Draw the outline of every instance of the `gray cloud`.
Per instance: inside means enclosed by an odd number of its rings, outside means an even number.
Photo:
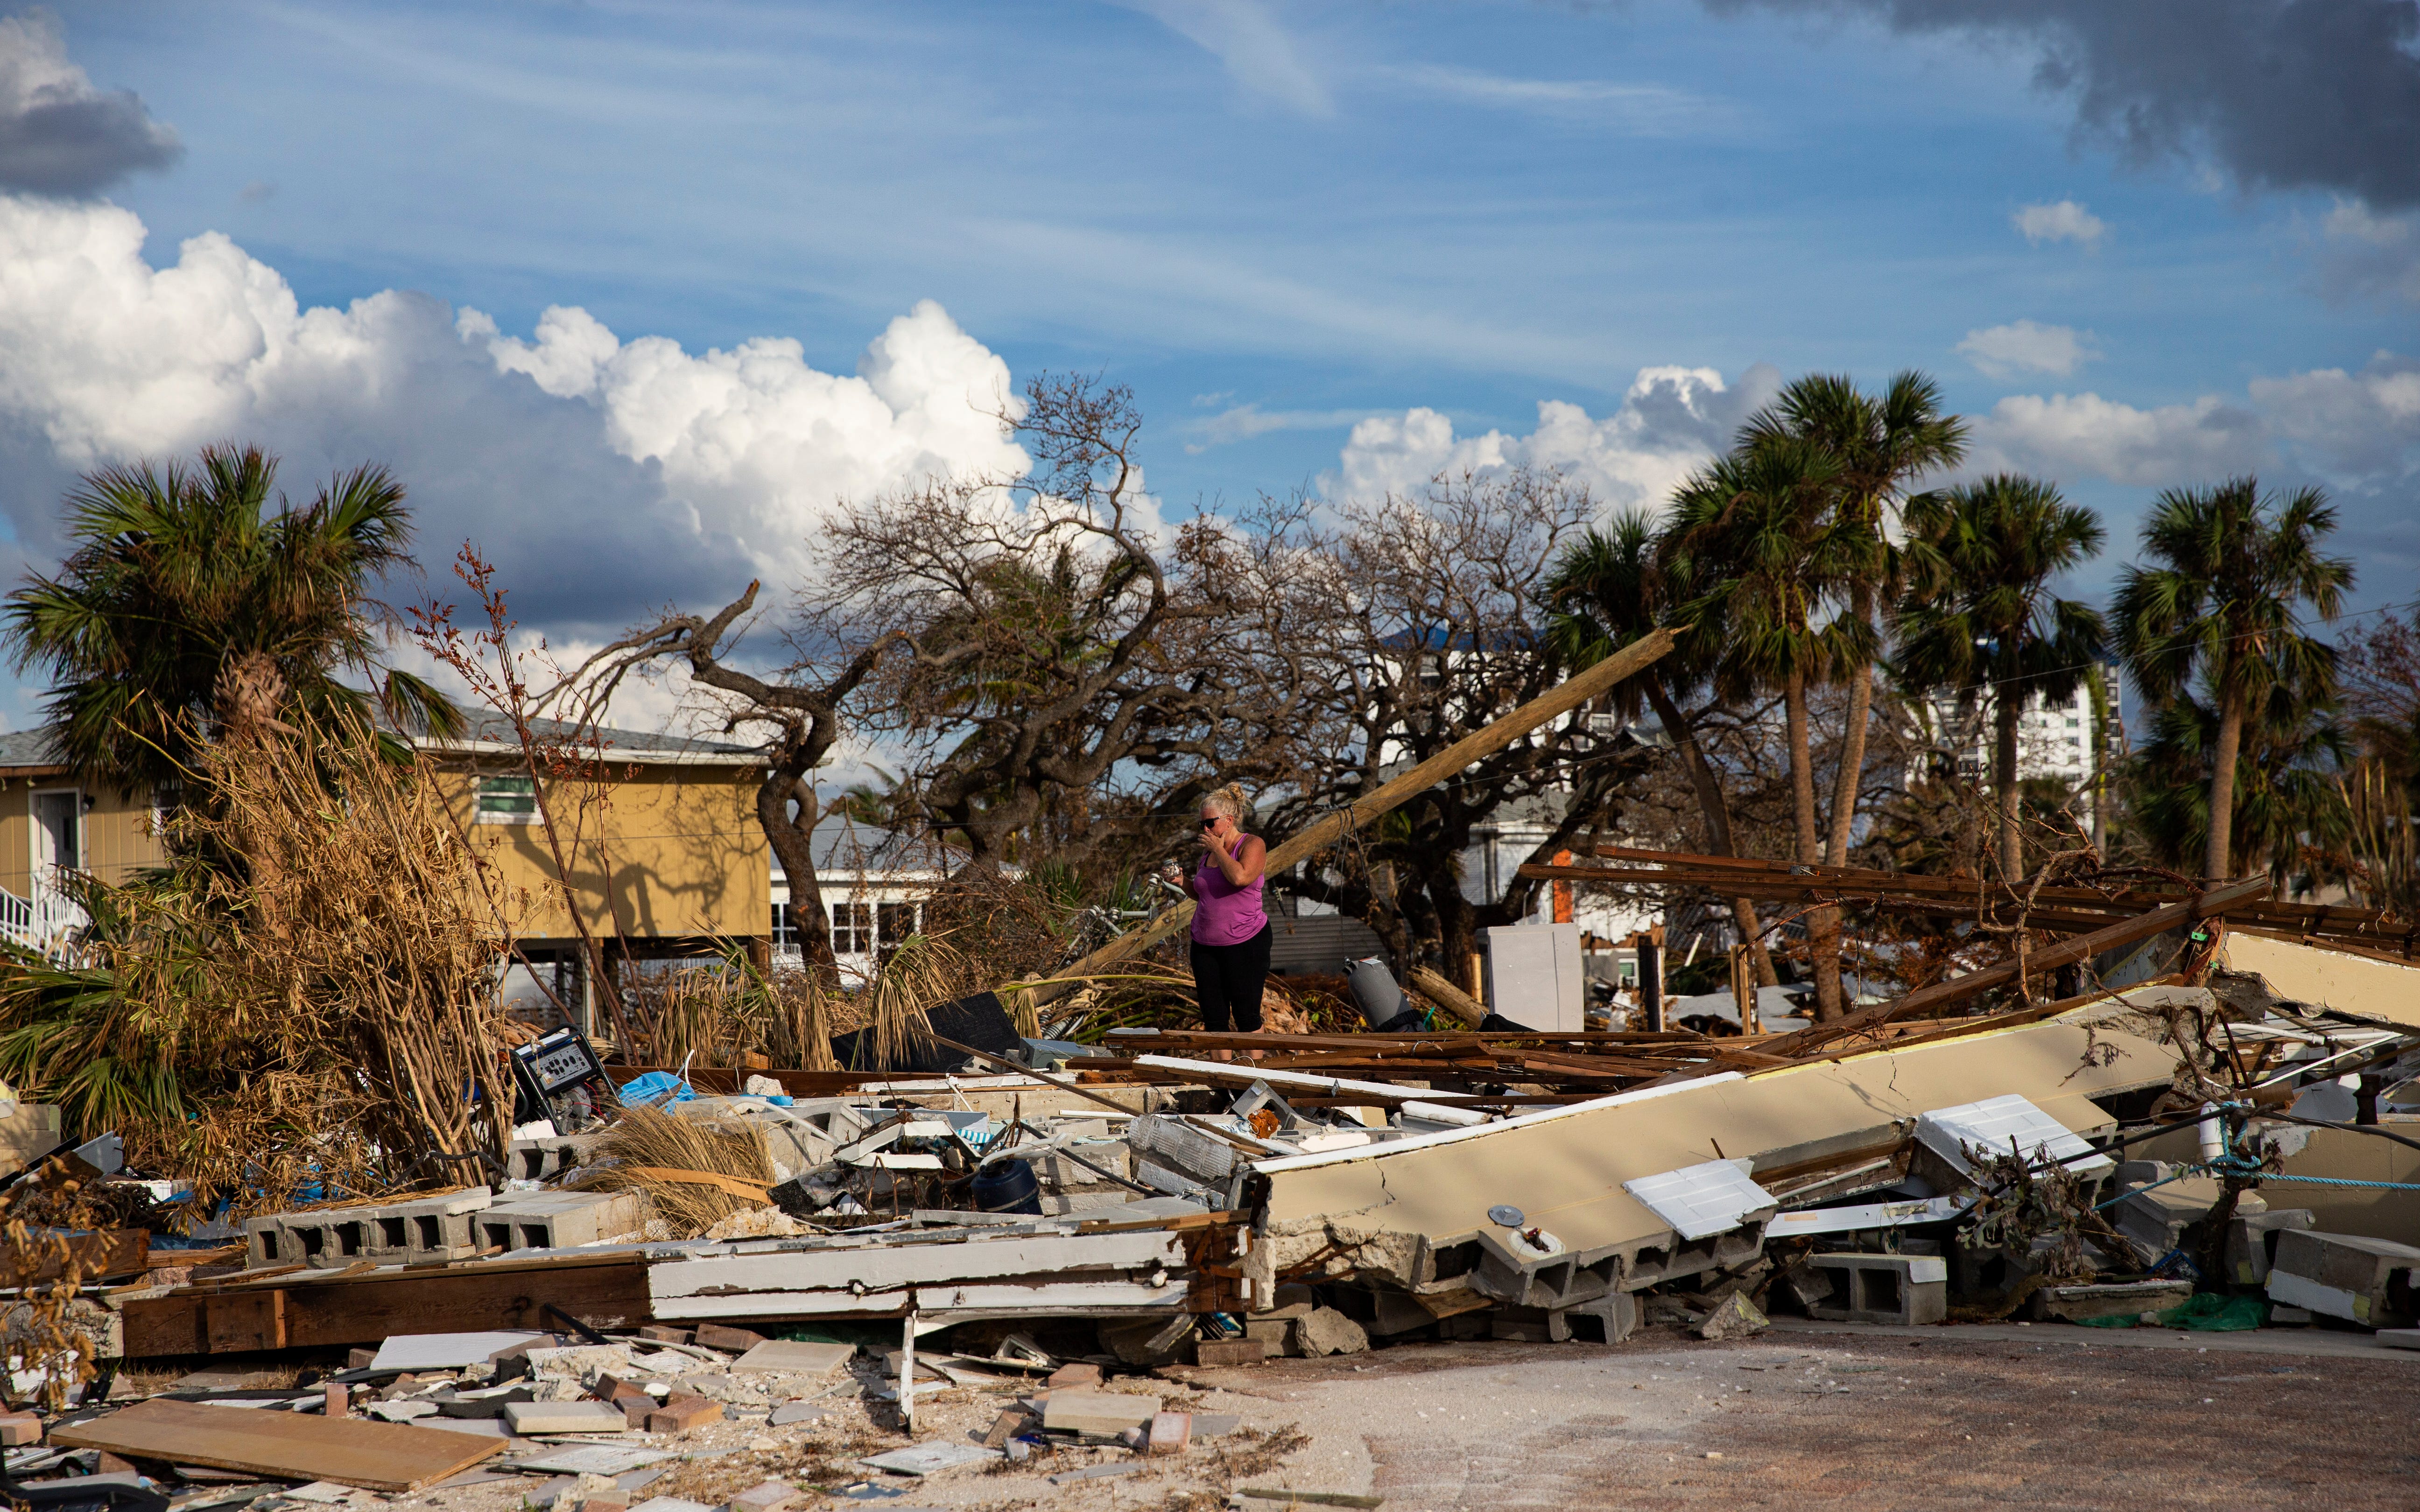
[[[60,22],[46,11],[0,18],[0,188],[71,197],[95,193],[135,171],[168,168],[183,151],[174,130],[151,117],[139,97],[129,91],[102,91],[68,58]]]
[[[1715,12],[1766,11],[1870,17],[1903,34],[1966,32],[2015,41],[2038,49],[2037,81],[2045,88],[2075,99],[2079,135],[2110,143],[2136,162],[2204,151],[2243,188],[2254,190],[2335,190],[2390,210],[2420,203],[2420,0],[1703,0]]]

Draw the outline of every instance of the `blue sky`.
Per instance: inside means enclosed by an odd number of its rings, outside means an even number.
[[[2009,23],[1978,31],[1952,0],[1854,0],[1845,4],[1051,4],[187,5],[106,0],[55,8],[67,56],[100,94],[132,90],[182,155],[45,204],[139,216],[148,267],[170,268],[187,238],[218,232],[311,308],[401,290],[490,316],[500,337],[528,340],[547,308],[578,306],[621,340],[666,337],[690,357],[767,337],[795,339],[805,369],[846,376],[890,323],[929,300],[1014,376],[1078,366],[1132,384],[1153,423],[1150,484],[1171,508],[1388,472],[1343,458],[1356,422],[1434,409],[1460,438],[1536,431],[1541,400],[1613,417],[1643,368],[1713,369],[1736,398],[1767,372],[1931,370],[1981,426],[1989,457],[2052,476],[2110,517],[2115,563],[2149,488],[2252,466],[2281,481],[2325,480],[2343,499],[2365,605],[2419,597],[2419,246],[2411,199],[2359,119],[2288,171],[2257,157],[2261,120],[2193,119],[2125,143],[2094,123],[2096,86],[2128,87],[2131,37],[2055,0],[2000,7]],[[429,556],[488,527],[524,543],[510,565],[536,572],[547,531],[581,510],[655,512],[662,533],[606,531],[622,561],[568,559],[598,590],[532,587],[539,616],[576,639],[669,595],[733,590],[787,515],[756,507],[748,544],[704,543],[676,569],[681,466],[618,440],[619,458],[566,460],[550,499],[543,449],[592,444],[561,416],[487,437],[531,470],[491,498],[459,477],[433,484]],[[90,459],[178,441],[231,413],[256,420],[308,471],[352,452],[418,454],[469,400],[380,409],[375,383],[333,415],[290,393],[156,426],[61,423],[78,383],[23,357],[39,343],[0,311],[0,437],[21,467],[8,516],[28,559],[43,556],[45,491]],[[2209,73],[2131,85],[2150,106],[2172,105],[2268,47],[2282,6],[2231,0],[2206,12]],[[2408,51],[2367,70],[2389,97],[2420,72]],[[2404,0],[2343,0],[2394,30]],[[2041,68],[2082,58],[2083,84],[2045,85]],[[40,244],[55,255],[84,234],[51,221]],[[614,410],[610,384],[566,399]]]

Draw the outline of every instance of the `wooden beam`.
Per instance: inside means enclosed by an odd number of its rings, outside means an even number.
[[[2241,880],[2102,930],[2052,944],[2026,953],[2023,967],[2027,975],[2045,973],[2222,912],[2230,904],[2267,894],[2273,885],[2265,876]],[[1760,1044],[1760,1052],[1768,1055],[1805,1057],[1841,1037],[1962,1000],[2017,980],[2020,964],[2013,959],[1866,1009],[1826,1025],[1820,1025]]]
[[[125,1354],[134,1359],[281,1349],[375,1343],[391,1334],[553,1328],[541,1312],[549,1303],[595,1328],[634,1328],[650,1320],[644,1262],[633,1254],[589,1261],[472,1264],[443,1271],[381,1273],[341,1281],[293,1283],[230,1293],[180,1289],[162,1297],[126,1301],[122,1307]]]
[[[1673,646],[1676,631],[1661,627],[1385,783],[1343,810],[1320,818],[1267,853],[1264,876],[1280,873],[1543,725],[1589,702],[1663,657]],[[1134,957],[1189,924],[1194,905],[1189,902],[1172,907],[1150,926],[1121,935],[1060,975],[1063,979],[1080,979]],[[1080,980],[1041,983],[1028,989],[1036,1003],[1046,1005],[1079,989]]]

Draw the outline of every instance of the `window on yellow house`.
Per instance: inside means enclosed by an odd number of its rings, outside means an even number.
[[[525,777],[496,777],[480,779],[476,799],[476,820],[480,823],[511,824],[531,824],[536,821],[536,802],[534,780]]]

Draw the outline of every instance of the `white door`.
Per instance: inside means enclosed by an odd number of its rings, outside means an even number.
[[[55,886],[58,870],[82,868],[83,862],[81,844],[81,795],[74,790],[59,792],[43,792],[33,795],[35,875],[39,881]]]

